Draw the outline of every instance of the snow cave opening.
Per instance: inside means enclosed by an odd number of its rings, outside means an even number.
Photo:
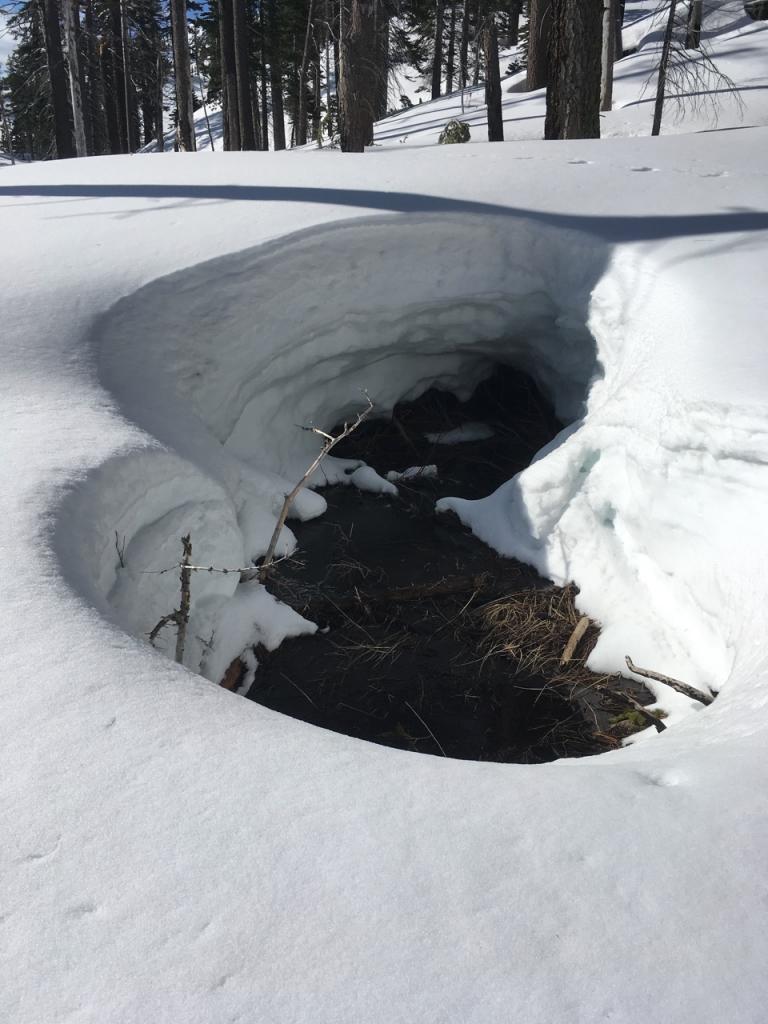
[[[296,538],[298,553],[271,574],[266,588],[248,588],[231,574],[195,573],[184,665],[287,715],[392,746],[462,758],[536,762],[603,751],[629,726],[623,705],[586,693],[586,658],[597,637],[593,626],[583,637],[575,659],[582,674],[567,692],[551,685],[557,662],[577,620],[571,587],[559,592],[527,565],[502,557],[434,503],[441,498],[485,498],[523,469],[566,428],[585,415],[592,386],[603,374],[597,339],[610,340],[615,306],[600,286],[610,254],[605,244],[590,236],[521,218],[468,214],[426,215],[404,218],[370,218],[313,229],[200,265],[149,285],[119,303],[100,326],[102,382],[153,440],[149,450],[129,454],[92,482],[90,508],[108,528],[102,558],[92,560],[88,516],[77,521],[95,589],[124,628],[143,638],[180,602],[176,577],[156,570],[179,560],[179,538],[191,532],[196,562],[239,567],[264,555],[283,498],[302,475],[319,448],[309,423],[330,431],[360,410],[364,390],[375,403],[374,415],[323,463],[312,489],[303,489],[288,520],[282,554]],[[489,622],[543,622],[550,637],[544,665],[512,651]],[[173,628],[166,628],[154,645],[173,658]],[[305,636],[307,621],[321,628]]]
[[[435,502],[442,496],[482,499],[524,469],[564,426],[532,375],[511,363],[483,360],[467,368],[469,380],[480,378],[475,388],[421,385],[417,396],[396,402],[389,414],[373,414],[333,450],[333,459],[343,460],[321,492],[328,506],[323,515],[303,523],[291,522],[298,544],[296,555],[279,566],[267,585],[273,595],[319,626],[318,633],[286,639],[274,652],[256,644],[250,651],[253,673],[241,658],[231,665],[225,683],[261,705],[331,730],[397,748],[465,759],[533,763],[597,753],[618,744],[629,729],[625,706],[617,696],[599,695],[584,664],[599,634],[593,625],[579,642],[567,670],[557,663],[578,621],[573,588],[556,589],[530,566],[501,556],[466,529],[452,512],[436,512]],[[633,697],[643,697],[642,688],[632,685]],[[340,420],[329,433],[341,431]]]

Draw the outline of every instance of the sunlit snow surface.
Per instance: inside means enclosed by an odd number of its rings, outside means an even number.
[[[762,1022],[767,993],[764,870],[768,848],[766,509],[768,505],[768,306],[761,272],[768,253],[767,128],[663,139],[416,149],[383,153],[116,157],[2,170],[0,220],[8,244],[0,303],[3,618],[0,1020],[12,1022],[431,1022]],[[362,386],[383,409],[436,380],[461,390],[505,356],[535,373],[571,425],[528,470],[480,503],[450,502],[483,539],[581,587],[581,607],[605,624],[595,666],[618,668],[624,655],[722,693],[706,711],[664,693],[672,728],[611,755],[538,767],[462,763],[377,748],[291,720],[223,691],[152,651],[142,636],[177,600],[175,572],[180,532],[191,530],[199,563],[239,565],[265,548],[285,487],[307,463],[314,438],[295,424],[331,425],[359,407]],[[196,576],[189,656],[215,677],[251,628],[267,647],[311,626],[261,592],[246,596],[233,577]],[[307,490],[296,511],[305,518],[323,512],[322,495]],[[325,468],[331,479],[347,479],[351,466],[338,459]]]

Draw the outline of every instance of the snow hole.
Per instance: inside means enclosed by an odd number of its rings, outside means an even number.
[[[178,571],[166,571],[179,560],[181,535],[191,534],[195,564],[237,568],[252,564],[266,549],[282,499],[317,452],[318,437],[303,427],[314,423],[326,430],[360,410],[362,391],[372,396],[378,424],[386,423],[391,439],[393,410],[432,408],[412,452],[392,462],[354,450],[370,436],[371,425],[325,463],[291,509],[302,546],[313,546],[314,575],[332,570],[331,555],[323,559],[323,519],[331,484],[350,484],[334,502],[370,502],[335,526],[365,532],[389,504],[401,503],[400,526],[417,517],[408,506],[451,496],[482,498],[558,442],[558,430],[583,416],[591,385],[602,374],[595,339],[587,325],[594,313],[593,292],[607,264],[606,246],[592,237],[520,218],[448,213],[337,223],[214,260],[152,283],[118,303],[95,329],[102,383],[137,430],[136,447],[93,472],[67,507],[67,569],[88,597],[132,635],[145,639],[155,624],[178,606]],[[289,598],[296,574],[289,562],[275,571],[275,585],[239,584],[238,573],[194,573],[184,665],[217,683],[235,678],[243,691],[266,675],[265,664],[281,644],[333,644],[333,631],[314,637],[318,624]],[[472,576],[481,564],[513,568],[536,590],[545,584],[532,570],[500,558],[442,511],[433,529],[453,532],[454,575]],[[377,731],[394,733],[395,744],[448,753],[409,690],[410,717]],[[484,444],[499,464],[462,494],[453,489],[443,467],[473,445],[481,464]],[[553,721],[574,715],[571,703],[529,688],[518,707],[538,708]],[[406,529],[399,558],[413,584],[419,581],[425,549]],[[522,461],[498,459],[536,408],[538,420]],[[453,658],[468,684],[458,695],[471,715],[482,650],[473,661]],[[295,663],[280,708],[295,714],[292,698],[314,705]],[[473,754],[457,746],[457,756],[517,757],[500,743],[490,751],[481,743]],[[174,628],[159,634],[155,646],[172,656]],[[296,534],[286,527],[277,554],[296,549]],[[564,751],[555,746],[517,759],[545,760]],[[352,571],[347,585],[362,590]]]

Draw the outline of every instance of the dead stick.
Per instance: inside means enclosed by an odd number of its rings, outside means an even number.
[[[317,428],[308,428],[325,439],[321,450],[292,490],[286,495],[268,548],[259,570],[259,578],[263,582],[274,559],[275,549],[293,501],[324,458],[339,442],[351,434],[370,413],[373,409],[374,405],[369,396],[365,394],[368,404],[367,408],[358,414],[354,422],[350,424],[345,423],[342,432],[335,437]]]
[[[189,567],[192,552],[191,535],[182,536],[183,556],[181,565],[180,580],[181,595],[177,621],[178,625],[175,655],[175,661],[181,665],[183,658],[187,626],[189,621],[191,598],[190,590],[191,574]]]
[[[641,668],[635,665],[629,655],[624,657],[629,670],[641,676],[655,680],[669,686],[673,689],[687,697],[697,701],[706,706],[710,705],[713,701],[713,697],[706,694],[694,687],[673,678],[657,672]]]
[[[160,632],[165,626],[173,623],[177,623],[178,612],[173,612],[162,617],[149,634],[149,640],[152,645]]]
[[[585,633],[590,623],[590,619],[586,616],[582,616],[574,628],[564,649],[560,662],[561,666],[569,663],[578,645]]]

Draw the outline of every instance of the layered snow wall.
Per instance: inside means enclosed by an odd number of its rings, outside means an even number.
[[[177,572],[160,572],[178,561],[181,534],[191,533],[196,563],[240,567],[265,552],[282,499],[317,451],[317,437],[298,428],[309,423],[328,428],[360,407],[365,389],[381,412],[435,384],[466,396],[495,362],[507,362],[530,372],[548,393],[567,428],[526,472],[480,503],[445,497],[438,507],[454,509],[476,533],[503,554],[521,557],[558,582],[577,581],[583,607],[605,627],[592,661],[597,668],[619,669],[625,652],[705,685],[719,686],[728,674],[731,656],[714,608],[703,602],[690,573],[692,537],[661,508],[659,487],[668,485],[670,456],[660,445],[657,383],[643,400],[643,371],[653,299],[664,301],[664,288],[647,288],[654,272],[635,251],[618,253],[596,236],[518,217],[456,214],[358,220],[312,230],[194,267],[152,283],[116,305],[95,327],[103,382],[131,421],[145,430],[133,449],[98,469],[77,494],[67,533],[79,538],[81,582],[103,610],[140,637],[179,602]],[[238,575],[196,574],[186,664],[216,680],[246,644],[259,640],[270,647],[313,626],[254,586],[238,587]],[[304,491],[293,510],[302,519],[323,513],[325,502],[318,492]],[[343,478],[343,465],[329,459],[314,484]],[[295,540],[286,528],[280,550],[290,550]]]

